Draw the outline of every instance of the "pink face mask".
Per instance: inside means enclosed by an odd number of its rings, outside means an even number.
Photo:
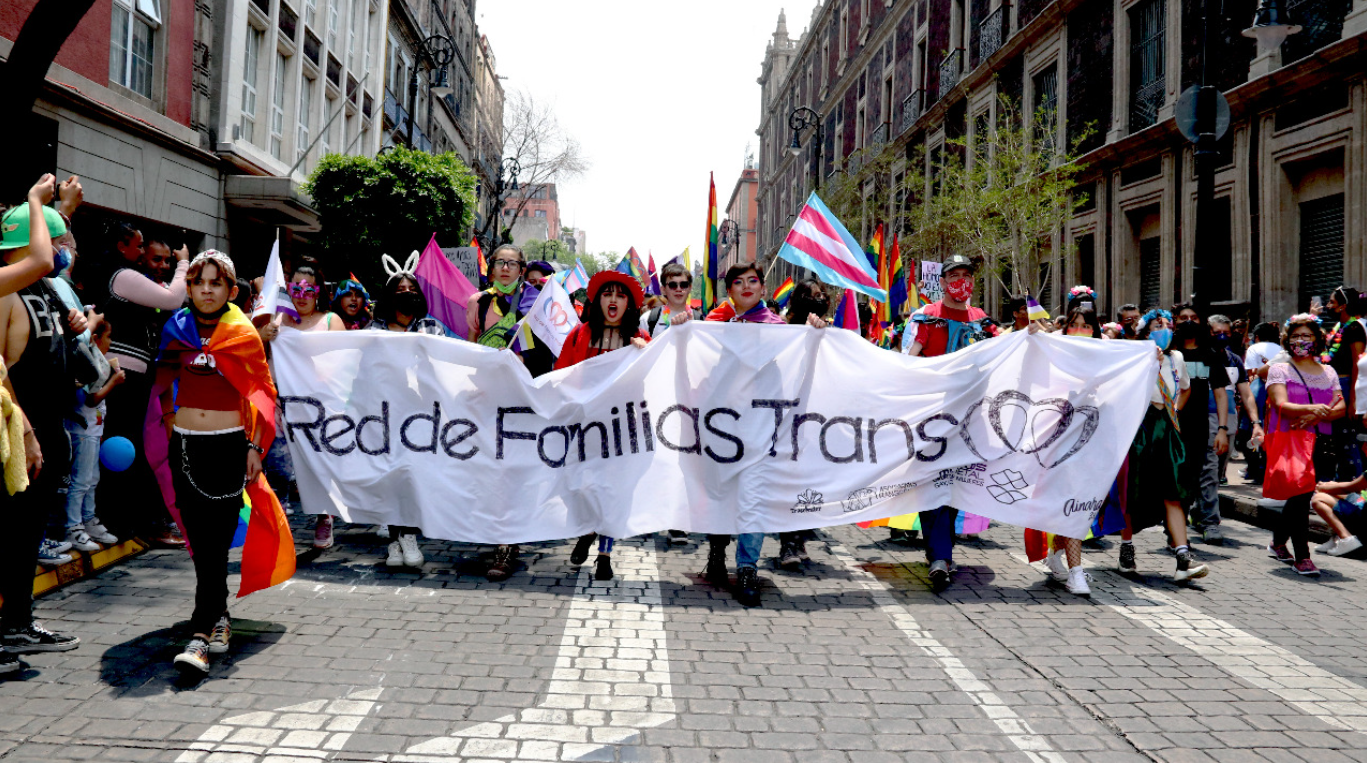
[[[951,279],[945,283],[945,291],[950,297],[959,302],[967,302],[971,299],[973,292],[973,279],[967,276]]]

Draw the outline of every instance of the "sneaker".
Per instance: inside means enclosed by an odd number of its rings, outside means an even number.
[[[191,639],[185,650],[174,658],[173,663],[185,676],[202,676],[208,673],[210,665],[209,659],[210,645],[204,638],[198,636]]]
[[[379,538],[383,540],[390,540],[390,533],[387,525],[377,525],[374,529],[374,534]]]
[[[40,546],[37,558],[38,563],[45,567],[57,567],[73,561],[73,557],[68,554],[59,552],[53,550],[54,547],[49,545],[47,541],[44,541],[43,545]]]
[[[1070,572],[1066,562],[1066,553],[1062,548],[1054,552],[1048,554],[1044,560],[1048,573],[1053,580],[1057,582],[1064,582],[1069,580]]]
[[[779,561],[779,566],[783,569],[789,571],[799,571],[801,568],[802,560],[798,555],[794,543],[789,542],[783,544],[780,554]]]
[[[322,514],[318,516],[315,528],[313,547],[320,550],[331,548],[334,544],[333,530],[334,524],[334,518],[330,515]]]
[[[893,528],[890,531],[889,541],[897,543],[909,543],[915,541],[918,536],[918,531],[912,530],[905,530]]]
[[[577,566],[582,565],[587,559],[590,548],[593,542],[597,537],[595,533],[590,533],[578,538],[570,556],[570,561],[572,565]]]
[[[43,547],[56,554],[63,554],[72,550],[73,544],[69,542],[53,540],[45,538],[42,542]]]
[[[936,560],[930,564],[929,578],[932,590],[937,593],[946,589],[950,583],[950,574],[949,565],[946,560]]]
[[[1090,576],[1082,566],[1078,566],[1068,570],[1066,585],[1068,592],[1076,595],[1086,597],[1090,597],[1090,589],[1089,584]]]
[[[80,646],[80,639],[74,636],[58,634],[48,630],[37,621],[33,621],[26,629],[7,629],[2,637],[5,651],[14,654],[25,654],[47,652],[63,652],[75,649]]]
[[[1285,544],[1276,545],[1268,544],[1267,549],[1268,555],[1278,561],[1288,563],[1294,562],[1294,558],[1287,548]]]
[[[610,556],[606,554],[599,554],[596,561],[594,579],[601,581],[605,581],[612,580],[614,576]]]
[[[713,547],[709,552],[708,560],[702,575],[704,579],[715,587],[724,588],[730,583],[726,560],[725,547],[718,549]]]
[[[111,546],[119,543],[119,539],[107,530],[97,517],[83,524],[87,534],[94,541],[106,546]]]
[[[1311,559],[1307,558],[1294,563],[1292,567],[1298,575],[1310,577],[1320,577],[1320,571],[1316,566]]]
[[[388,545],[388,553],[386,561],[386,566],[391,567],[402,567],[404,563],[402,548],[398,542],[394,541]]]
[[[1363,543],[1354,535],[1344,539],[1336,539],[1333,548],[1325,553],[1331,556],[1344,556],[1362,548]]]
[[[403,564],[408,567],[417,568],[422,566],[425,560],[422,552],[418,545],[416,534],[402,534],[399,538],[398,543],[401,549]]]
[[[230,618],[225,614],[217,622],[210,635],[208,642],[208,652],[214,654],[220,654],[224,653],[228,650],[229,642],[231,635],[231,625]]]
[[[742,567],[738,570],[734,595],[735,599],[744,607],[754,607],[760,605],[760,594],[758,588],[758,579],[756,567]]]
[[[805,563],[810,561],[810,557],[805,547],[806,539],[802,538],[794,541],[794,550],[801,561]]]
[[[10,654],[4,651],[0,651],[0,675],[22,671],[24,666],[20,661],[17,655]]]
[[[1177,554],[1176,570],[1174,574],[1174,582],[1180,582],[1203,577],[1207,575],[1209,571],[1208,565],[1196,563],[1192,554],[1189,550]]]
[[[669,530],[668,535],[669,543],[672,545],[686,545],[689,541],[687,532],[679,530]]]
[[[173,523],[170,527],[153,539],[154,543],[165,548],[184,548],[186,544],[185,540]]]
[[[518,547],[514,545],[503,545],[496,548],[493,560],[485,574],[487,579],[492,582],[500,582],[507,579],[513,572],[518,553]]]
[[[1137,573],[1136,554],[1134,544],[1121,542],[1119,556],[1119,571],[1123,573]]]
[[[1209,545],[1223,545],[1223,535],[1218,525],[1212,525],[1203,529],[1202,534],[1203,542]]]
[[[84,552],[94,552],[99,551],[103,548],[93,540],[82,525],[76,525],[67,530],[66,542],[71,544],[74,549]]]
[[[1336,536],[1330,538],[1328,541],[1315,547],[1315,553],[1330,555],[1338,543],[1338,539]]]

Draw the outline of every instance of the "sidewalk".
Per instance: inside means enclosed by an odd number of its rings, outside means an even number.
[[[1262,486],[1249,483],[1240,476],[1246,465],[1245,461],[1231,458],[1227,467],[1228,484],[1219,487],[1221,518],[1241,521],[1265,529],[1272,529],[1280,522],[1281,506],[1258,505],[1262,495]],[[1330,535],[1329,527],[1312,510],[1309,521],[1311,538],[1316,542],[1326,541]]]

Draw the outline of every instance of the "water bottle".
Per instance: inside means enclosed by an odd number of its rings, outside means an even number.
[[[1248,440],[1248,450],[1260,450],[1263,442],[1263,438],[1259,436],[1255,435]]]

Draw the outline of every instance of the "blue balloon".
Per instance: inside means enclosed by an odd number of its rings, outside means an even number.
[[[129,439],[121,436],[116,436],[107,439],[102,444],[100,450],[100,461],[106,468],[116,472],[121,472],[126,470],[132,465],[136,455],[135,448]]]

